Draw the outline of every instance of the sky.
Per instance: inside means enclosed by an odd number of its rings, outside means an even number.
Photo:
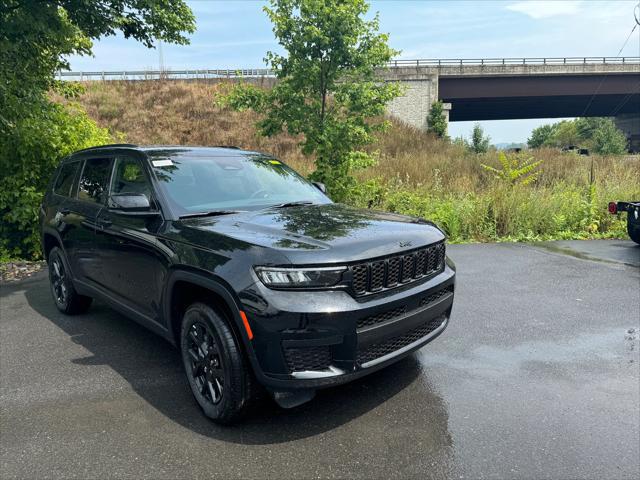
[[[408,59],[425,58],[468,58],[617,56],[634,24],[633,11],[639,0],[518,0],[490,1],[372,0],[370,12],[379,12],[382,32],[390,33],[390,46],[402,52],[398,58]],[[264,68],[264,54],[270,50],[279,51],[268,20],[261,8],[266,2],[255,0],[201,0],[188,2],[196,17],[197,32],[190,36],[190,44],[186,46],[162,44],[163,67],[170,69],[201,68]],[[94,57],[70,57],[72,71],[157,69],[160,62],[159,50],[148,49],[117,34],[94,43]],[[524,142],[534,127],[556,120],[527,119],[479,122],[494,143]],[[640,56],[640,27],[621,52],[619,56]],[[451,122],[449,130],[451,136],[469,136],[474,122]]]

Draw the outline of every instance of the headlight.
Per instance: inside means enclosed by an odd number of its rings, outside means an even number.
[[[255,271],[260,279],[267,287],[280,288],[300,288],[329,287],[338,284],[342,279],[342,274],[346,271],[346,267],[301,268],[283,268],[261,267],[255,267]]]

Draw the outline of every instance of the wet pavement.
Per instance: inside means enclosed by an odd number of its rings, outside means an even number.
[[[354,383],[320,392],[312,402],[291,411],[281,410],[268,400],[241,425],[223,428],[208,422],[200,413],[184,379],[177,352],[143,328],[98,304],[81,317],[64,317],[54,309],[44,275],[2,287],[0,305],[0,478],[314,478],[636,478],[640,473],[640,247],[626,240],[541,244],[454,245],[448,249],[458,268],[458,285],[452,320],[445,333],[412,357]]]

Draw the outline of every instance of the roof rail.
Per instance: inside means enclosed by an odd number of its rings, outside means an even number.
[[[109,148],[116,147],[125,147],[136,148],[139,146],[135,144],[123,143],[115,143],[113,144],[109,144],[90,147],[76,151],[76,152],[73,153],[85,152],[83,151],[89,151],[95,149]]]
[[[243,148],[237,146],[231,145],[215,145],[210,148],[223,148],[240,150]]]

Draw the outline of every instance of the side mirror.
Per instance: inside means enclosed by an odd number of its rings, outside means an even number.
[[[139,193],[123,193],[109,196],[109,209],[125,214],[140,215],[156,215],[160,212],[151,209],[151,205],[149,199],[145,194]]]
[[[314,186],[320,190],[324,195],[325,193],[326,195],[327,191],[325,184],[318,182],[312,182]]]

